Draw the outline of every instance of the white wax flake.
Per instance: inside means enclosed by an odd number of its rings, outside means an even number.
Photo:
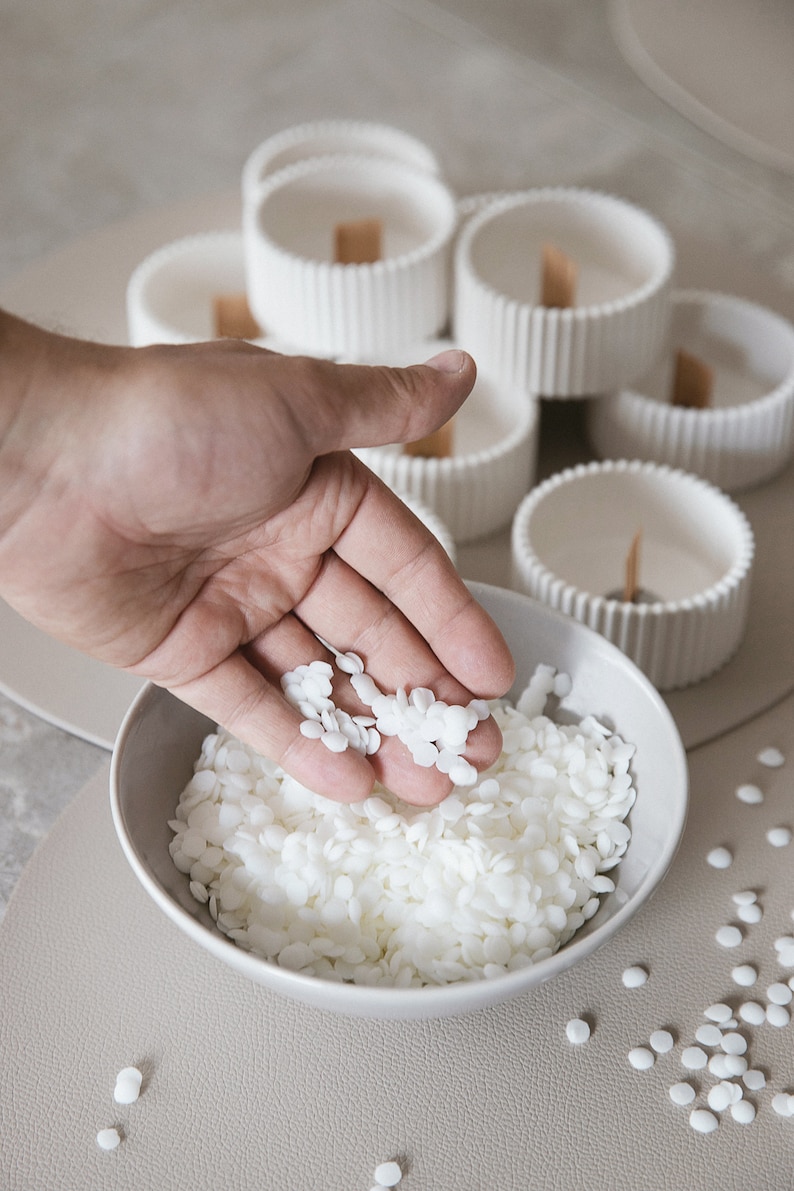
[[[720,1045],[725,1054],[732,1055],[745,1055],[747,1048],[747,1041],[743,1035],[734,1031],[723,1034]]]
[[[401,1181],[402,1175],[402,1171],[400,1165],[394,1161],[388,1161],[377,1166],[374,1173],[374,1177],[376,1185],[382,1188],[390,1188],[395,1186]]]
[[[664,1029],[660,1029],[653,1032],[650,1036],[649,1042],[653,1050],[658,1054],[664,1054],[669,1052],[674,1047],[674,1039],[670,1031]]]
[[[678,1106],[686,1106],[692,1103],[697,1095],[692,1085],[685,1081],[681,1081],[673,1085],[669,1089],[669,1095],[671,1100]]]
[[[119,1131],[115,1128],[109,1127],[100,1130],[96,1135],[96,1142],[100,1149],[107,1151],[111,1151],[115,1149],[119,1146],[121,1139]]]
[[[792,832],[790,828],[786,826],[773,827],[766,832],[766,840],[774,847],[786,847],[791,843],[792,837]]]
[[[767,987],[767,997],[770,1002],[783,1006],[789,1005],[794,997],[794,993],[789,985],[782,982],[776,982]]]
[[[771,1106],[776,1113],[783,1117],[790,1117],[794,1116],[794,1095],[785,1092],[774,1094],[771,1102]]]
[[[731,977],[736,984],[742,987],[750,987],[756,983],[758,976],[757,970],[751,965],[747,964],[743,964],[733,968],[731,972]]]
[[[749,805],[756,805],[761,804],[764,800],[764,796],[762,791],[758,785],[750,783],[746,783],[737,787],[736,792],[737,799],[743,803]]]
[[[425,687],[376,697],[371,716],[347,717],[325,705],[315,712],[327,745],[346,735],[378,733],[371,722],[387,712],[397,724],[405,718],[446,743],[438,754],[454,782],[463,765],[473,784],[458,787],[436,807],[411,806],[378,784],[366,800],[351,805],[319,797],[221,728],[205,737],[192,779],[183,790],[173,820],[170,850],[175,866],[199,889],[218,928],[242,949],[307,976],[356,984],[411,988],[498,976],[553,955],[599,908],[601,894],[615,888],[615,871],[632,839],[627,817],[636,796],[629,768],[634,747],[587,721],[558,723],[541,711],[531,719],[503,701],[450,708]],[[480,777],[461,754],[464,736],[487,715],[493,715],[504,739],[500,758]],[[284,676],[285,698],[314,694],[319,709],[329,677],[320,668]]]
[[[723,1080],[713,1086],[709,1091],[707,1097],[708,1107],[719,1114],[740,1101],[743,1095],[741,1088],[738,1084]]]
[[[719,1124],[718,1119],[714,1114],[704,1109],[694,1109],[690,1114],[689,1121],[692,1128],[697,1132],[704,1134],[710,1133],[717,1129]]]
[[[742,932],[738,927],[731,925],[726,925],[719,928],[715,934],[715,938],[718,944],[727,949],[731,949],[740,945],[743,940]]]
[[[771,1003],[766,1007],[766,1019],[770,1025],[781,1028],[789,1025],[791,1018],[789,1010],[781,1004]]]
[[[706,858],[709,865],[714,868],[720,870],[729,868],[733,862],[733,856],[730,850],[724,846],[719,846],[710,850]]]
[[[719,1046],[722,1040],[722,1032],[717,1025],[710,1023],[704,1023],[698,1027],[695,1033],[695,1041],[704,1046],[712,1047]]]
[[[143,1077],[141,1072],[138,1068],[130,1066],[124,1068],[117,1074],[113,1097],[117,1103],[126,1105],[136,1102],[140,1094]]]
[[[719,1002],[711,1005],[704,1010],[704,1015],[711,1021],[719,1023],[726,1023],[732,1016],[732,1010],[727,1004]]]
[[[762,907],[757,903],[738,905],[736,913],[737,917],[744,923],[748,925],[756,925],[762,920],[763,914]]]
[[[748,1069],[741,1077],[743,1082],[749,1091],[758,1091],[766,1088],[766,1076],[762,1071],[754,1069]]]
[[[785,757],[781,750],[773,746],[769,746],[761,750],[757,755],[758,762],[764,766],[770,768],[777,768],[782,766],[785,762]]]
[[[708,1057],[704,1051],[699,1047],[695,1046],[688,1046],[682,1051],[681,1058],[682,1065],[689,1070],[700,1070],[707,1066]]]
[[[591,1032],[589,1024],[583,1019],[579,1018],[575,1018],[568,1021],[566,1025],[566,1035],[569,1042],[573,1045],[580,1045],[589,1040]]]
[[[756,1111],[755,1107],[750,1101],[742,1099],[732,1104],[730,1108],[731,1117],[738,1123],[743,1124],[748,1124],[752,1123],[756,1116]]]
[[[655,1062],[655,1057],[652,1051],[645,1047],[637,1047],[630,1050],[627,1057],[630,1064],[635,1070],[646,1070],[651,1068]]]
[[[643,967],[639,965],[632,965],[624,970],[622,974],[622,982],[625,987],[631,989],[637,988],[642,986],[647,982],[648,974],[647,970]]]
[[[748,1024],[757,1026],[763,1024],[766,1019],[766,1015],[764,1007],[759,1002],[750,1001],[742,1004],[739,1008],[738,1013],[740,1018]]]
[[[751,905],[757,902],[757,893],[753,890],[744,890],[733,893],[731,899],[737,906],[746,906]]]

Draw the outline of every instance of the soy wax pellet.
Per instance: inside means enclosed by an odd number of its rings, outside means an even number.
[[[762,790],[756,784],[747,783],[739,786],[736,790],[736,796],[738,800],[748,805],[757,805],[763,802],[764,798]]]
[[[717,1046],[721,1043],[722,1037],[722,1032],[716,1024],[706,1023],[698,1027],[695,1033],[695,1040],[702,1045],[712,1047]]]
[[[714,847],[708,854],[706,858],[709,865],[716,869],[726,869],[731,866],[733,859],[732,853],[724,846]]]
[[[792,832],[790,828],[786,827],[776,827],[767,831],[766,836],[768,842],[775,847],[786,847],[791,843],[792,837]]]
[[[766,1019],[765,1009],[760,1003],[751,1001],[743,1004],[739,1007],[738,1014],[741,1019],[751,1025],[761,1025]]]
[[[681,1062],[683,1066],[690,1070],[699,1070],[706,1066],[708,1059],[706,1053],[699,1047],[691,1046],[684,1049],[681,1055]]]
[[[738,927],[730,925],[726,925],[719,928],[715,934],[715,938],[718,944],[727,949],[731,949],[740,945],[742,941],[742,933]]]
[[[696,1096],[695,1089],[686,1080],[672,1085],[669,1089],[669,1096],[674,1103],[680,1106],[685,1106],[693,1102]]]
[[[632,965],[624,970],[622,976],[622,982],[626,988],[637,988],[643,986],[646,982],[648,978],[648,973],[644,968],[638,965]]]
[[[653,1032],[650,1037],[649,1041],[652,1048],[657,1054],[664,1054],[669,1052],[674,1047],[674,1039],[672,1034],[667,1030],[661,1029]]]
[[[782,1005],[774,1003],[770,1003],[766,1009],[766,1019],[770,1024],[779,1028],[787,1026],[790,1022],[791,1018],[788,1009]]]
[[[749,1124],[755,1119],[756,1113],[755,1106],[749,1101],[743,1099],[731,1105],[730,1109],[731,1117],[737,1122],[741,1124]]]
[[[707,1008],[704,1012],[705,1016],[712,1021],[719,1023],[724,1023],[732,1017],[732,1011],[728,1005],[723,1003],[714,1003]]]
[[[718,1118],[712,1113],[704,1109],[696,1109],[691,1112],[689,1119],[690,1124],[695,1131],[705,1134],[711,1133],[718,1128]]]
[[[785,758],[781,750],[773,746],[762,749],[757,756],[758,762],[766,767],[773,768],[778,768],[784,764]]]
[[[636,1047],[629,1051],[628,1058],[630,1065],[637,1070],[646,1070],[651,1068],[655,1062],[655,1057],[652,1051],[644,1047]]]
[[[396,1186],[401,1181],[402,1175],[402,1170],[398,1163],[393,1161],[389,1161],[381,1164],[376,1167],[374,1174],[375,1181],[378,1186],[389,1188]]]
[[[111,1151],[119,1146],[121,1138],[117,1129],[111,1127],[102,1129],[97,1133],[96,1138],[97,1145],[104,1151]]]
[[[573,1045],[580,1045],[587,1041],[590,1037],[590,1025],[584,1020],[579,1018],[575,1018],[568,1021],[566,1025],[566,1035],[569,1042]]]
[[[767,996],[768,1000],[776,1004],[783,1006],[790,1004],[794,996],[790,986],[782,982],[776,982],[767,987]]]
[[[731,970],[731,976],[735,983],[743,987],[749,987],[756,983],[758,973],[752,965],[744,964],[746,965],[739,965]]]

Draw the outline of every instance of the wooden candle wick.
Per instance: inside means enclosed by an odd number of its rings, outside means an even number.
[[[673,405],[697,409],[703,409],[711,407],[714,379],[712,369],[697,357],[680,348],[676,353],[672,393],[671,401]]]
[[[633,538],[626,558],[623,597],[624,602],[635,603],[639,592],[639,564],[642,529],[636,532]]]
[[[213,300],[213,310],[214,332],[216,338],[255,339],[261,337],[262,332],[251,312],[245,294],[217,294]]]
[[[542,249],[541,284],[540,304],[549,308],[569,308],[575,305],[578,271],[576,263],[560,249],[551,243],[544,243]]]
[[[334,261],[339,264],[369,264],[379,261],[382,257],[382,221],[375,218],[366,218],[337,224],[334,229]]]

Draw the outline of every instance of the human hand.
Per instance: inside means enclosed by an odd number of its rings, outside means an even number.
[[[474,363],[463,353],[448,353],[435,364],[406,369],[375,368],[280,356],[237,341],[140,349],[111,348],[55,336],[14,320],[6,328],[6,359],[25,359],[25,380],[0,407],[0,475],[6,483],[0,505],[0,594],[32,623],[85,652],[165,687],[270,757],[308,787],[344,802],[366,797],[376,777],[406,801],[432,805],[449,793],[450,781],[435,770],[419,769],[399,741],[388,739],[371,759],[351,750],[335,755],[299,733],[300,715],[281,696],[280,674],[326,654],[318,635],[343,651],[355,649],[382,690],[425,685],[450,703],[500,695],[512,684],[513,662],[499,631],[471,596],[436,539],[347,448],[418,439],[447,420],[466,397],[474,378]],[[486,720],[471,734],[465,756],[480,769],[493,762],[501,738],[493,720]],[[363,711],[346,684],[335,700],[352,712]]]

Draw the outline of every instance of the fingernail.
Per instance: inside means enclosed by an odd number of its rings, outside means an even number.
[[[425,365],[441,372],[453,374],[461,372],[465,366],[467,357],[465,353],[458,349],[448,349],[427,360]]]

